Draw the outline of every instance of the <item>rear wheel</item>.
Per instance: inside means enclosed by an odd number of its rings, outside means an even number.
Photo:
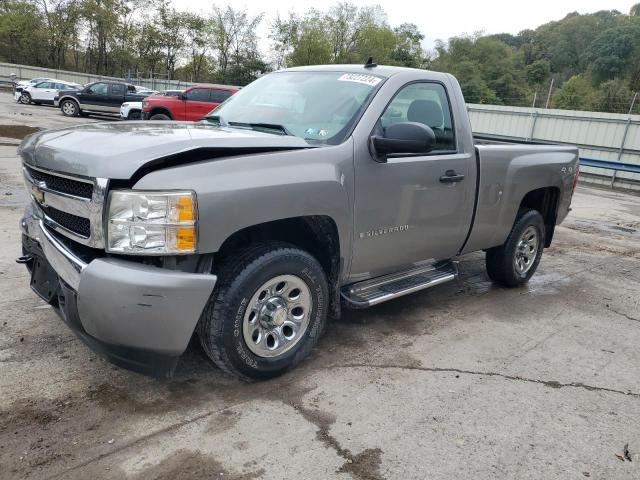
[[[150,120],[171,120],[171,119],[168,115],[164,114],[155,114],[150,117]]]
[[[80,112],[78,105],[75,101],[71,100],[63,100],[60,105],[60,108],[64,116],[74,117],[78,116]]]
[[[538,211],[530,209],[525,209],[520,211],[511,232],[503,245],[488,250],[486,256],[486,266],[489,277],[495,282],[510,287],[517,287],[527,282],[535,272],[539,264],[544,248],[545,229],[544,220]]]
[[[218,284],[200,320],[198,332],[202,345],[210,358],[224,371],[245,380],[270,378],[281,374],[296,365],[310,353],[323,330],[326,320],[328,289],[325,274],[319,263],[310,254],[286,244],[269,244],[254,246],[237,253],[223,263],[218,271]]]

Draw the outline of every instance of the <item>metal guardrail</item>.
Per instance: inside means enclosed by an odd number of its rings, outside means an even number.
[[[615,171],[627,172],[634,173],[640,173],[640,165],[620,162],[616,161],[611,161],[589,158],[580,157],[580,166],[587,166],[595,168],[607,169]]]

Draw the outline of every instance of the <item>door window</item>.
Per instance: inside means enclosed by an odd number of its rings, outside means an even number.
[[[231,92],[226,90],[223,90],[213,89],[211,90],[210,91],[210,101],[214,103],[221,103],[231,96]]]
[[[394,123],[403,122],[415,122],[424,124],[432,129],[437,139],[432,152],[436,153],[456,151],[456,146],[451,113],[449,102],[445,89],[441,84],[420,82],[408,85],[399,91],[386,109],[380,119],[380,126],[384,128]]]
[[[122,96],[125,94],[125,85],[121,84],[111,84],[110,87],[111,91],[110,92],[111,95],[115,95]]]
[[[99,95],[107,95],[108,93],[108,86],[110,86],[106,83],[96,83],[91,86],[89,90],[89,93]]]
[[[46,89],[53,88],[51,82],[41,82],[35,86],[35,88],[42,89]]]
[[[196,89],[189,90],[186,95],[187,100],[196,101],[209,102],[209,89],[202,89],[194,88]]]

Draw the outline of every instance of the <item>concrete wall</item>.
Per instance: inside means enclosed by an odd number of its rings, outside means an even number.
[[[577,145],[580,149],[580,156],[600,160],[616,161],[640,165],[640,115],[633,115],[548,109],[470,104],[468,108],[474,134],[484,134],[512,139],[569,144]],[[581,166],[581,180],[629,189],[640,190],[640,174],[615,171]]]

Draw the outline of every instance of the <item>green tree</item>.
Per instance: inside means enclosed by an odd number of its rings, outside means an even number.
[[[561,87],[553,94],[553,106],[557,108],[563,109],[584,110],[593,108],[595,101],[595,93],[590,80],[582,75],[577,75],[572,77],[561,85]]]
[[[595,80],[599,82],[623,76],[634,66],[630,64],[631,59],[639,56],[640,48],[640,22],[634,24],[621,26],[606,30],[595,39],[588,50],[588,55],[591,62],[591,70],[594,76]]]
[[[535,61],[526,67],[526,77],[529,84],[534,86],[538,86],[545,82],[549,77],[551,69],[550,68],[550,62],[545,59]]]
[[[595,94],[594,105],[597,110],[618,113],[628,113],[634,93],[628,87],[624,81],[617,79],[615,80],[609,80],[601,84],[598,88]]]

